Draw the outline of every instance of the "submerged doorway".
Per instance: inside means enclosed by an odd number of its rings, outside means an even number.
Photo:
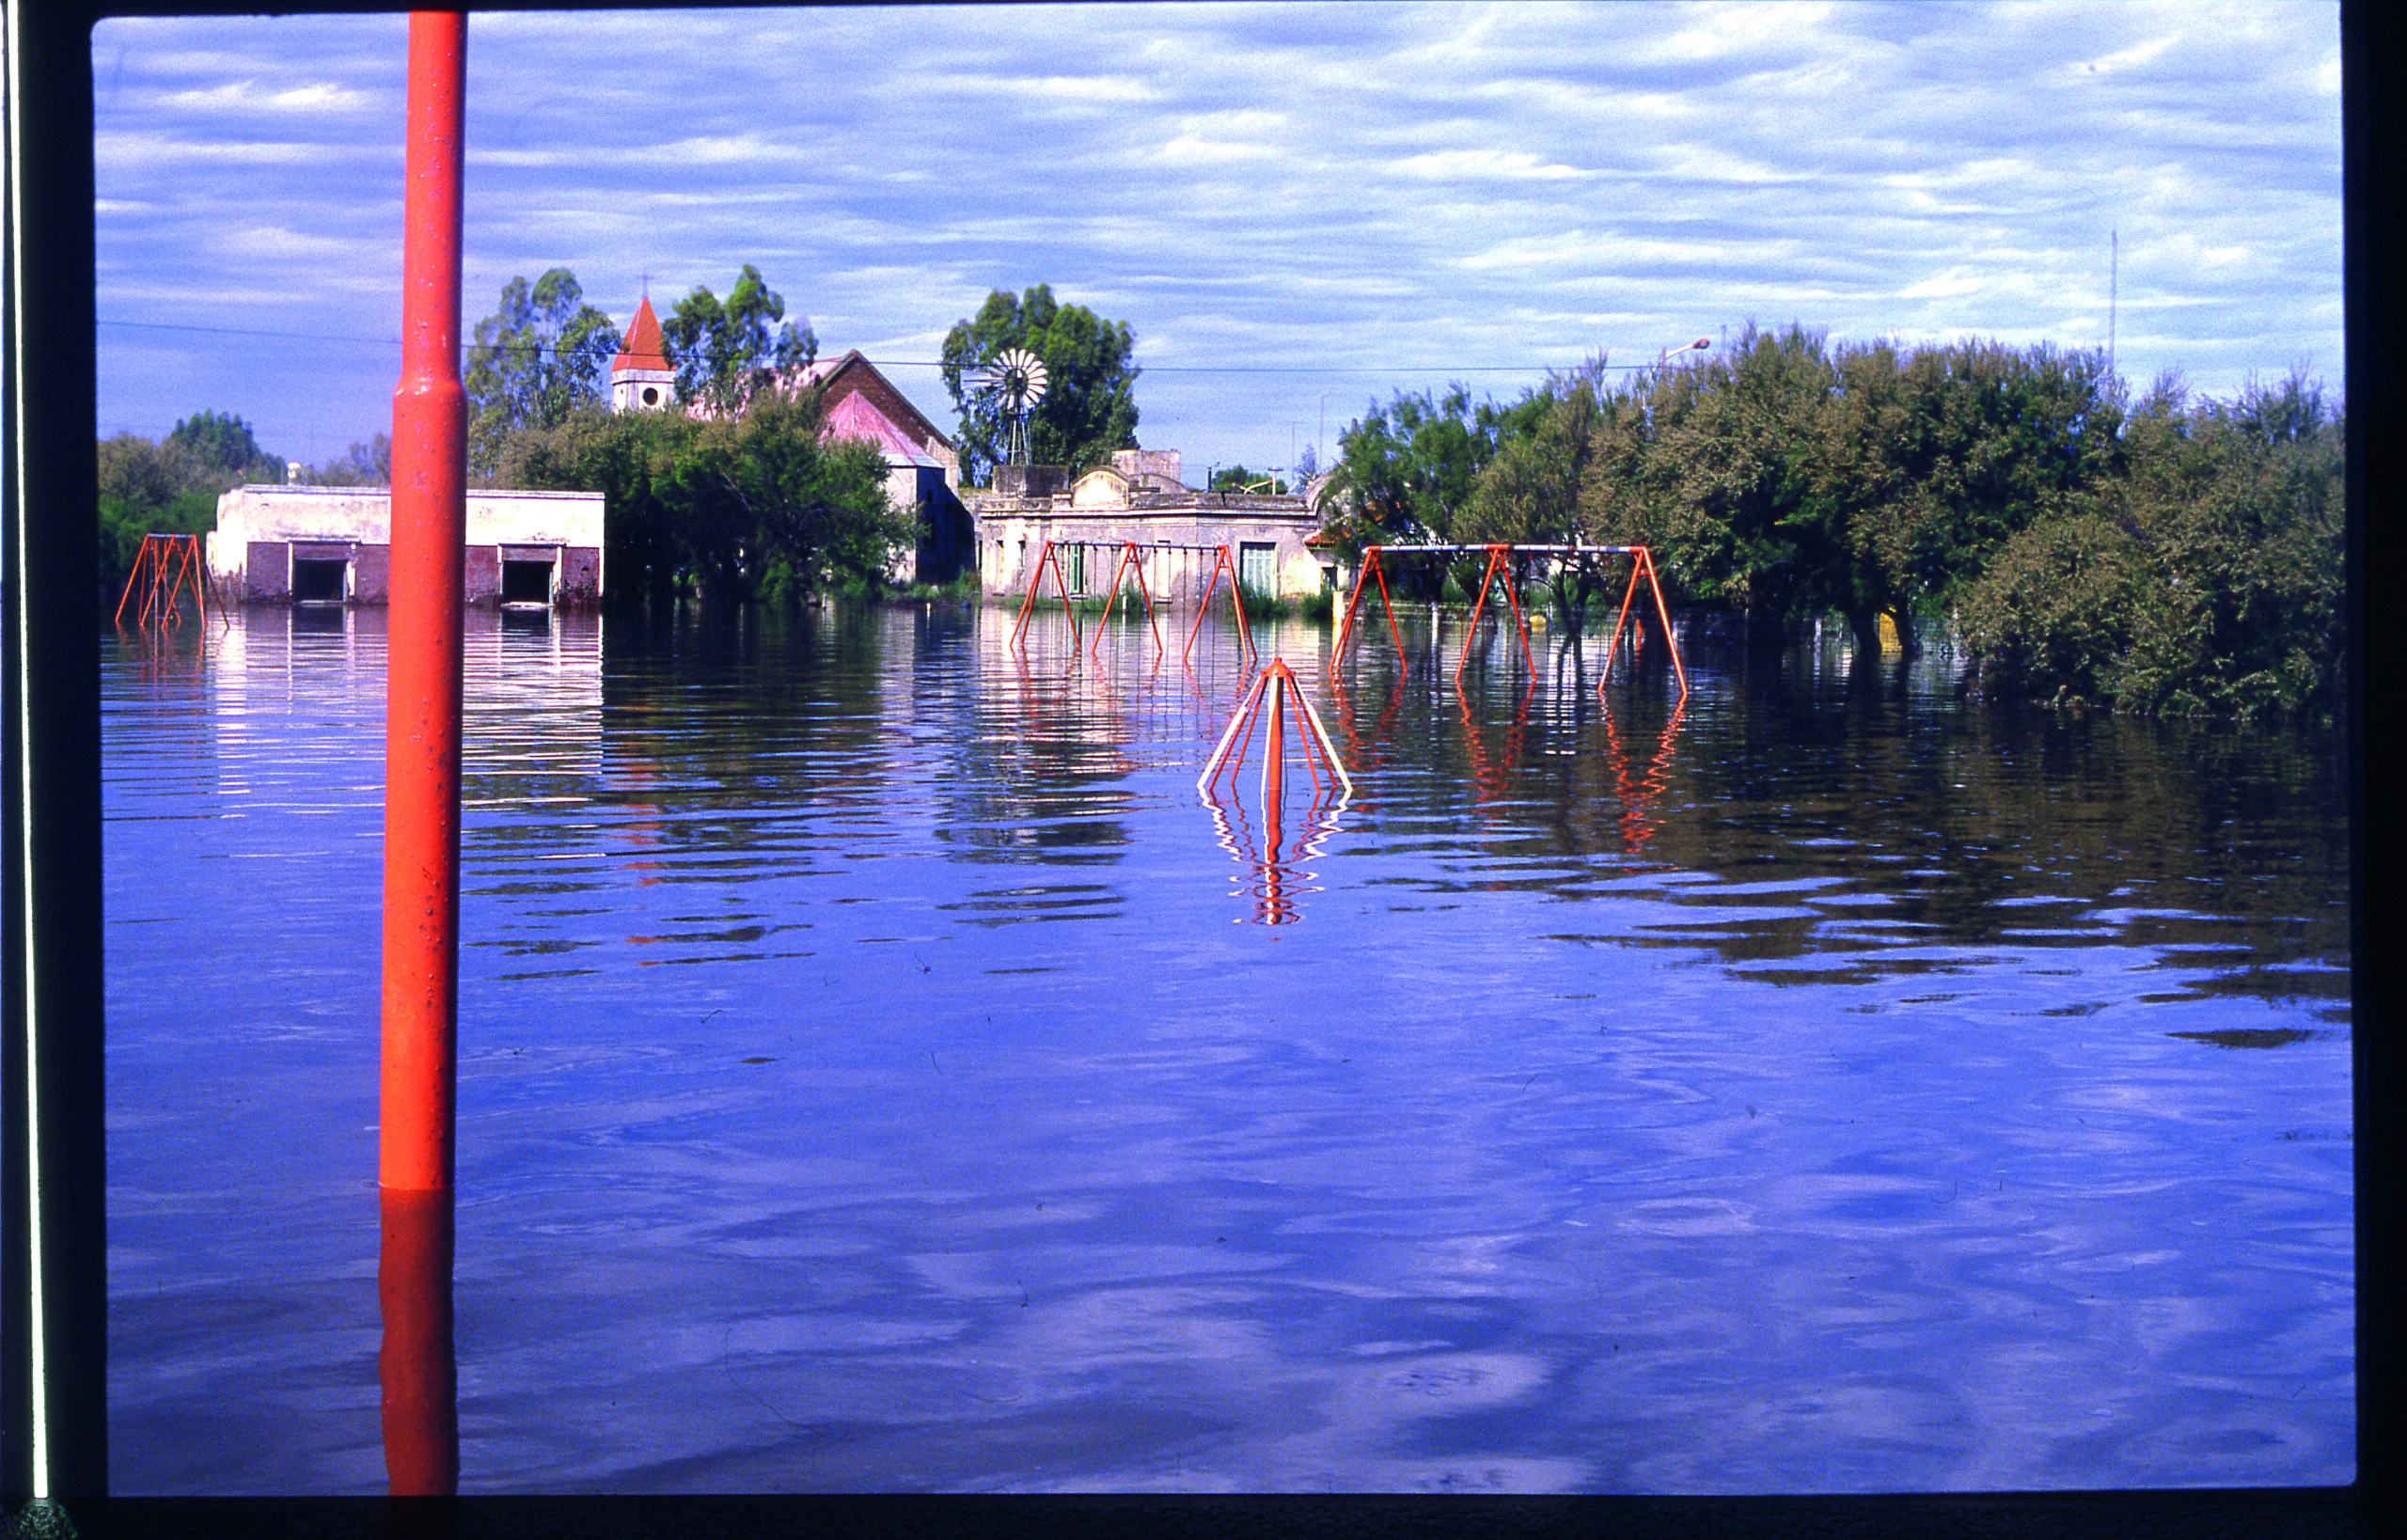
[[[348,596],[349,561],[343,558],[296,558],[291,560],[291,597],[295,604],[343,604]]]
[[[501,564],[501,603],[506,605],[522,605],[548,606],[553,603],[553,581],[557,564],[553,558],[539,559],[505,559]]]

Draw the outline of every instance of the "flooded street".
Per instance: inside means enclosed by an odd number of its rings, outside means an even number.
[[[1298,767],[1274,831],[1251,764],[1208,801],[1195,780],[1249,679],[1230,633],[1207,620],[1192,665],[1117,621],[1084,659],[1054,612],[1014,652],[1009,609],[841,607],[650,627],[623,619],[470,616],[463,872],[456,1300],[463,1492],[905,1489],[1797,1491],[2326,1484],[2354,1475],[2347,835],[2339,733],[1992,710],[1959,701],[1944,653],[1851,669],[1841,647],[1756,655],[1691,637],[1684,701],[1657,645],[1597,696],[1604,642],[1537,632],[1534,681],[1490,631],[1459,679],[1463,620],[1405,611],[1406,672],[1382,627],[1329,679],[1325,624],[1262,626],[1329,727],[1354,794],[1316,809]],[[113,1474],[118,1493],[380,1493],[375,1171],[384,617],[254,609],[207,638],[103,639]]]

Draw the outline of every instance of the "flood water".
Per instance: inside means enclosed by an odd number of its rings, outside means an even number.
[[[706,624],[472,617],[468,647],[456,1298],[464,1492],[904,1489],[1843,1491],[2345,1483],[2354,1471],[2346,832],[2339,734],[1990,710],[1959,703],[1945,654],[1853,668],[1839,647],[1752,656],[1691,637],[1685,704],[1658,643],[1597,698],[1602,645],[1538,635],[1534,682],[1491,645],[1452,684],[1463,621],[1406,615],[1407,674],[1379,632],[1329,688],[1323,625],[1264,628],[1324,715],[1355,786],[1317,809],[1298,761],[1274,833],[1251,766],[1207,802],[1194,782],[1246,680],[1231,634],[1207,621],[1192,669],[1123,625],[1081,664],[1057,614],[1013,652],[1008,609],[841,608]],[[118,1493],[381,1493],[375,1179],[383,617],[255,611],[202,639],[103,640],[112,1478]]]

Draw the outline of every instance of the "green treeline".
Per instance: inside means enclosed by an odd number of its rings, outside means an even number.
[[[882,590],[891,553],[917,539],[915,516],[888,503],[882,452],[863,440],[821,441],[818,397],[767,390],[732,416],[698,418],[680,412],[615,412],[582,407],[553,427],[519,430],[500,445],[497,485],[604,493],[606,564],[611,590],[623,598],[666,602],[687,596],[731,602],[786,599],[831,589],[859,596]]]
[[[288,464],[258,444],[253,427],[238,416],[205,410],[181,421],[159,442],[125,432],[97,441],[98,589],[104,614],[115,611],[143,536],[151,533],[207,533],[214,528],[217,500],[222,494],[243,484],[281,484],[288,479]],[[390,444],[380,432],[368,442],[352,444],[344,454],[315,467],[302,466],[297,479],[305,484],[381,486],[389,483]]]
[[[1399,395],[1345,429],[1324,505],[1340,540],[1646,543],[1678,603],[1725,606],[1781,627],[1834,612],[1871,648],[1886,614],[1910,647],[1920,631],[1945,627],[1971,654],[1981,687],[2002,698],[2182,714],[2242,715],[2329,702],[2339,693],[2344,428],[2340,408],[2302,374],[2224,401],[2193,397],[2170,378],[2130,401],[2098,354],[1972,341],[1909,350],[1885,342],[1828,346],[1818,332],[1749,327],[1716,357],[1615,378],[1598,359],[1506,404],[1471,401],[1465,390]],[[1584,603],[1583,583],[1560,597]]]
[[[600,492],[605,495],[606,570],[614,598],[668,602],[686,596],[738,603],[831,590],[865,596],[883,590],[892,553],[916,542],[916,513],[889,506],[881,452],[857,439],[823,443],[817,390],[777,388],[777,382],[812,360],[817,343],[807,323],[785,320],[785,301],[747,263],[725,300],[698,285],[662,323],[666,355],[677,377],[677,401],[701,408],[612,412],[607,405],[607,369],[621,338],[567,269],[549,270],[531,285],[521,275],[503,287],[498,312],[478,323],[468,373],[471,467],[496,487]]]

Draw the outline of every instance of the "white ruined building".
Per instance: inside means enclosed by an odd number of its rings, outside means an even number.
[[[390,492],[385,488],[244,485],[219,497],[216,528],[206,537],[206,557],[212,578],[223,593],[241,602],[379,605],[387,603],[391,523]],[[471,605],[534,605],[576,608],[598,604],[604,594],[604,498],[599,493],[470,491],[466,497],[464,598]]]

